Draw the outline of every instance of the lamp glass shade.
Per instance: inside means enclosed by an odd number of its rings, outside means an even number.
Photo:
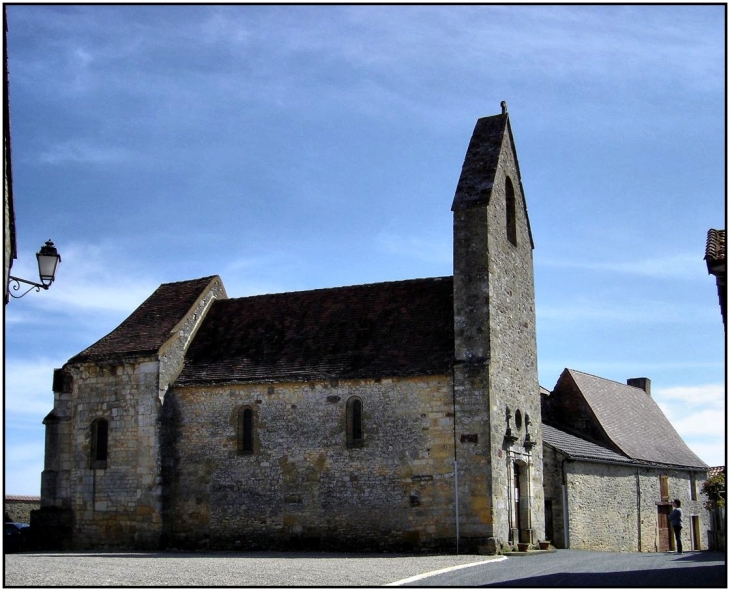
[[[36,255],[38,262],[40,281],[45,285],[50,285],[54,280],[57,266],[61,259],[52,241],[49,239]]]

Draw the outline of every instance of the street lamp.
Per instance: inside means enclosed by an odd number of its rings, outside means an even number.
[[[36,255],[38,263],[40,283],[30,281],[12,276],[8,276],[9,282],[7,295],[17,299],[21,298],[35,288],[37,293],[42,289],[47,290],[54,281],[57,267],[61,261],[61,257],[58,253],[53,242],[49,239]],[[15,295],[9,290],[18,291],[20,288],[20,283],[29,284],[30,288],[20,295]],[[13,282],[12,286],[10,282]]]

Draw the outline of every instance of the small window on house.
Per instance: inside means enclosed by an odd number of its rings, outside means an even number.
[[[697,488],[696,475],[693,471],[690,474],[690,499],[694,501],[695,500],[697,500]]]
[[[516,213],[516,203],[514,187],[510,178],[506,176],[505,187],[506,225],[507,237],[510,243],[516,246],[517,242]]]
[[[520,430],[522,426],[522,415],[520,410],[519,409],[515,411],[515,426],[517,430]]]
[[[669,490],[668,475],[659,475],[660,483],[660,495],[661,501],[669,501]]]
[[[253,410],[249,407],[243,407],[238,410],[237,425],[237,455],[246,455],[253,454],[254,450],[254,421]]]
[[[92,422],[91,427],[90,458],[90,469],[106,469],[107,465],[108,449],[108,421],[105,419],[97,419]]]
[[[348,448],[355,448],[363,446],[363,412],[361,399],[357,397],[352,397],[347,401],[346,410],[346,436]]]

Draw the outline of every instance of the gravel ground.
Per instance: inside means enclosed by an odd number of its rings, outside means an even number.
[[[435,556],[407,555],[307,553],[133,553],[78,552],[74,553],[26,553],[5,555],[4,585],[8,587],[87,586],[101,587],[138,586],[300,586],[381,586],[420,574],[471,563],[481,563],[495,558],[478,555],[439,555]]]

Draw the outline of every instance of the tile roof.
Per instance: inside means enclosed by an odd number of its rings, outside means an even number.
[[[14,495],[13,495],[5,495],[4,498],[5,502],[23,502],[36,503],[40,503],[41,497],[39,496]]]
[[[722,230],[710,229],[707,234],[706,248],[705,253],[705,260],[707,260],[709,265],[713,262],[720,261],[724,261],[726,257],[726,234],[724,229]]]
[[[720,474],[724,474],[725,472],[725,466],[717,466],[715,467],[711,467],[708,471],[708,478],[719,475]]]
[[[110,333],[69,360],[70,363],[116,358],[127,355],[154,354],[170,337],[170,332],[185,316],[211,282],[219,278],[216,275],[193,280],[163,284],[124,321]]]
[[[543,438],[543,442],[559,450],[572,459],[581,460],[589,460],[626,464],[635,464],[636,462],[630,458],[619,454],[609,449],[588,441],[549,425],[543,424],[542,428]]]
[[[707,468],[706,464],[692,452],[676,431],[652,397],[642,389],[566,368],[563,376],[567,372],[572,378],[607,435],[614,444],[624,453],[631,458],[649,462],[681,466]]]
[[[175,386],[249,382],[297,381],[338,378],[371,378],[444,374],[450,370],[454,355],[453,320],[453,282],[451,276],[259,296],[216,301],[208,313],[187,353],[184,367]]]

